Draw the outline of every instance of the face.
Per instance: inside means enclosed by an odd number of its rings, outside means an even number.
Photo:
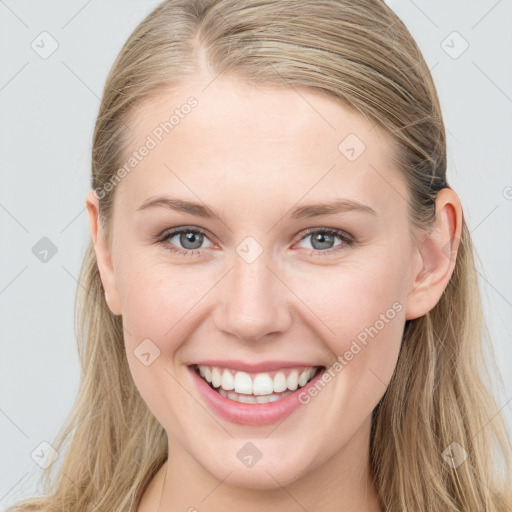
[[[251,87],[220,77],[208,86],[193,83],[160,95],[137,110],[131,120],[133,131],[126,163],[135,150],[138,155],[116,187],[112,223],[112,243],[107,264],[101,259],[101,274],[113,313],[122,314],[127,358],[137,389],[176,447],[220,480],[231,471],[231,482],[244,487],[269,488],[288,484],[344,452],[355,460],[367,447],[371,414],[384,393],[395,367],[414,280],[421,266],[410,232],[406,183],[393,164],[391,142],[362,115],[315,91]],[[287,383],[294,368],[322,367],[311,382],[295,392],[274,390],[278,400],[265,404],[242,403],[222,397],[193,370],[198,363],[217,363],[221,377],[227,368],[242,390],[247,376],[237,377],[234,369],[244,370],[252,378],[261,373],[262,393],[281,370]],[[192,95],[197,101],[190,109],[182,107]],[[182,208],[186,201],[200,204],[201,208]],[[172,128],[164,124],[178,108]],[[247,454],[258,460],[251,467]],[[324,208],[337,201],[339,208]],[[287,405],[279,408],[286,393]]]

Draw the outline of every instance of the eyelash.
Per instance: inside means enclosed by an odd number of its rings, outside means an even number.
[[[300,241],[313,233],[322,233],[337,237],[343,242],[332,248],[323,251],[313,249],[311,250],[313,255],[334,253],[344,249],[346,247],[350,248],[355,245],[356,241],[353,237],[344,231],[333,228],[308,228],[304,233]],[[157,242],[162,245],[168,250],[173,253],[190,257],[192,256],[199,255],[204,249],[195,249],[189,250],[177,248],[175,245],[169,243],[168,240],[178,234],[191,232],[197,234],[207,237],[207,233],[201,230],[184,226],[185,227],[176,228],[166,232],[157,239]]]

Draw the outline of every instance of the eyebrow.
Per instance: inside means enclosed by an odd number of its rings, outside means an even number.
[[[327,202],[308,204],[299,207],[293,210],[289,215],[294,219],[302,219],[347,212],[352,211],[357,211],[373,215],[377,215],[376,211],[368,206],[353,200],[345,199],[335,199],[337,200]],[[162,207],[176,211],[186,213],[200,217],[222,220],[222,216],[206,205],[194,202],[163,196],[162,197],[150,198],[143,203],[136,211],[140,211],[156,207]]]

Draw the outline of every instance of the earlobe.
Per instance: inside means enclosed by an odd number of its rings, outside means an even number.
[[[435,307],[447,286],[454,271],[462,230],[463,215],[460,200],[454,191],[448,187],[439,191],[436,200],[436,217],[431,231],[425,233],[424,237],[418,246],[417,257],[417,264],[414,270],[406,307],[406,320],[411,320],[424,315]]]
[[[86,207],[89,219],[90,232],[96,256],[97,263],[102,283],[105,293],[105,300],[109,308],[114,315],[121,315],[120,301],[115,279],[114,269],[109,248],[102,229],[101,223],[99,221],[99,202],[93,190],[89,190],[86,196]]]

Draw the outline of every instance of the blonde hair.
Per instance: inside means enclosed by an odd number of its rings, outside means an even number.
[[[92,189],[102,189],[120,168],[130,135],[127,121],[144,101],[156,96],[159,92],[203,75],[211,80],[220,73],[251,84],[300,87],[319,91],[358,111],[389,134],[397,147],[397,167],[408,182],[410,226],[428,230],[435,216],[435,200],[438,190],[447,186],[445,133],[438,97],[429,69],[407,28],[383,1],[371,0],[165,0],[141,22],[124,45],[107,78],[94,135],[92,157]],[[426,315],[406,323],[396,370],[382,399],[373,413],[371,437],[371,465],[383,510],[407,512],[512,511],[510,443],[502,417],[488,387],[491,382],[484,362],[483,341],[487,340],[470,234],[464,223],[454,272],[438,304]],[[62,458],[42,475],[48,490],[47,496],[29,499],[9,509],[13,512],[39,510],[61,512],[134,510],[144,490],[167,457],[167,434],[142,401],[131,376],[124,351],[122,319],[108,310],[91,241],[84,260],[76,300],[77,336],[82,373],[78,398],[54,445]],[[442,454],[455,441],[467,452],[467,460],[457,467],[448,464]],[[100,198],[100,217],[108,234],[115,188]],[[503,476],[494,463],[499,453]]]

